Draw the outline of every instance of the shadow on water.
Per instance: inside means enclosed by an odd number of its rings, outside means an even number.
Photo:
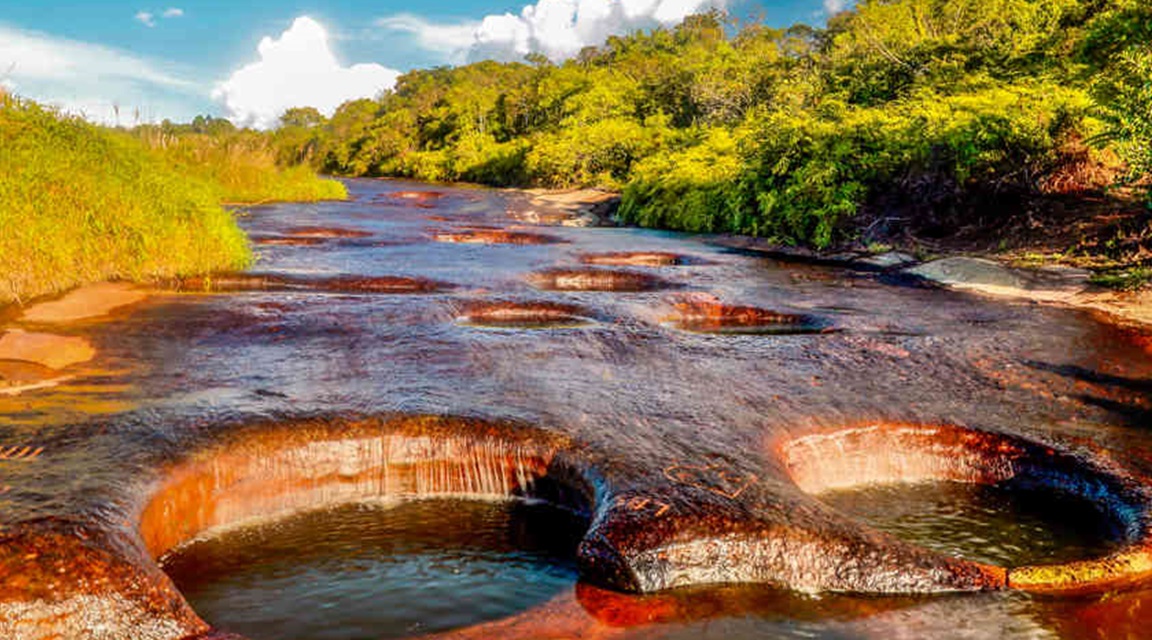
[[[1118,416],[1131,426],[1145,428],[1152,427],[1152,405],[1148,402],[1152,395],[1152,379],[1129,377],[1097,371],[1082,366],[1065,364],[1061,365],[1035,361],[1024,361],[1025,365],[1034,369],[1057,375],[1081,383],[1078,388],[1089,387],[1095,392],[1077,394],[1077,399],[1087,404],[1098,407]]]
[[[1074,365],[1061,365],[1032,361],[1025,361],[1026,366],[1095,384],[1113,387],[1118,387],[1128,390],[1143,393],[1152,393],[1152,379],[1143,379],[1131,378],[1105,373]]]

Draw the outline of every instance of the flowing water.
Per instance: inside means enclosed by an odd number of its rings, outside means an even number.
[[[45,448],[35,461],[1,461],[0,518],[5,525],[60,517],[122,526],[154,481],[157,468],[249,424],[337,414],[436,414],[530,424],[575,440],[620,496],[658,487],[652,498],[627,503],[655,519],[686,506],[664,495],[673,490],[746,517],[820,519],[825,512],[801,499],[766,452],[773,438],[812,429],[881,421],[963,425],[1010,432],[1073,452],[1102,452],[1139,473],[1152,473],[1152,337],[1145,331],[1114,326],[1087,313],[975,297],[891,281],[881,274],[776,261],[707,244],[707,238],[634,229],[543,227],[509,217],[516,197],[495,191],[351,180],[349,202],[257,207],[241,223],[259,240],[255,279],[177,284],[111,319],[66,330],[93,340],[101,355],[59,387],[0,399],[0,442]],[[1103,597],[1053,600],[1006,592],[917,598],[805,595],[771,587],[716,586],[644,596],[613,594],[577,582],[570,548],[552,546],[553,521],[502,503],[465,504],[434,499],[384,508],[346,507],[212,535],[170,557],[167,566],[204,617],[262,638],[352,638],[415,635],[482,623],[474,637],[1141,638],[1152,619],[1152,594],[1136,590]],[[829,499],[833,507],[923,543],[1005,564],[1104,555],[1116,540],[1082,509],[1028,514],[1031,500],[985,488],[940,491],[914,485],[897,490],[867,489]],[[492,302],[549,309],[544,316],[489,309]],[[567,524],[559,540],[582,534],[582,524]],[[411,197],[404,192],[430,189],[440,195]],[[648,251],[632,263],[618,256]]]

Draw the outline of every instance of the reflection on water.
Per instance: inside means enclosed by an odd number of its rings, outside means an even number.
[[[820,499],[834,508],[863,520],[879,530],[949,555],[1005,567],[1013,567],[1034,564],[1054,564],[1102,556],[1119,543],[1119,533],[1091,503],[1079,496],[1039,490],[1027,491],[998,486],[949,482],[926,482],[912,484],[880,485],[857,489],[832,491],[821,494]]]
[[[241,633],[254,640],[343,640],[393,638],[449,629],[508,616],[543,603],[576,581],[573,553],[584,526],[565,513],[543,505],[449,500],[424,500],[388,505],[361,504],[302,514],[272,523],[236,529],[187,545],[165,559],[164,567],[202,617],[218,628]]]

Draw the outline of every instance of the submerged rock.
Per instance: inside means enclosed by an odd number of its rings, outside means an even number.
[[[551,269],[530,274],[529,281],[535,286],[542,289],[561,291],[595,291],[640,292],[672,287],[672,285],[652,275],[637,272],[601,269]]]
[[[117,309],[142,301],[148,297],[147,293],[130,284],[124,283],[101,283],[73,290],[57,300],[36,304],[27,309],[20,319],[25,322],[44,324],[60,324],[104,316]]]
[[[43,333],[34,333],[16,329],[12,329],[0,335],[0,360],[13,360],[29,362],[53,369],[62,369],[69,366],[89,361],[95,357],[96,351],[89,341],[84,338]]]

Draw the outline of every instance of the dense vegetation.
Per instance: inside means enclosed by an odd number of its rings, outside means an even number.
[[[859,0],[855,8],[832,17],[825,28],[774,29],[713,14],[691,17],[676,27],[614,38],[558,65],[538,55],[513,63],[490,62],[413,71],[379,98],[350,101],[328,119],[312,108],[291,109],[272,133],[238,130],[225,120],[201,117],[186,125],[142,126],[130,132],[87,124],[0,93],[0,275],[0,303],[107,277],[136,279],[240,266],[250,258],[242,236],[221,203],[343,198],[343,186],[317,178],[313,172],[475,182],[504,186],[596,186],[623,191],[620,215],[630,223],[694,231],[729,231],[824,247],[845,240],[884,241],[899,233],[935,238],[972,227],[990,229],[1050,198],[1101,191],[1147,199],[1152,160],[1152,4],[1144,0]],[[1152,215],[1145,213],[1106,243],[1147,266],[1152,249]]]
[[[236,129],[229,120],[199,116],[190,124],[173,124],[167,121],[160,125],[141,125],[132,132],[167,163],[186,174],[216,187],[220,201],[227,203],[260,203],[278,201],[311,201],[347,198],[347,192],[342,184],[333,180],[320,179],[312,168],[291,160],[278,163],[277,152],[268,136],[249,129]]]
[[[251,260],[247,241],[230,212],[221,207],[221,201],[343,196],[340,184],[318,180],[310,170],[281,171],[271,164],[267,141],[253,142],[224,135],[203,138],[192,134],[152,136],[148,131],[132,133],[97,126],[0,92],[0,230],[0,304],[58,291],[88,282],[110,279],[138,280],[243,267]]]
[[[426,180],[460,180],[498,185],[597,186],[623,190],[622,217],[639,224],[697,231],[732,231],[822,247],[867,229],[876,234],[896,225],[939,234],[966,224],[991,224],[1032,197],[1102,188],[1123,179],[1137,187],[1152,165],[1152,5],[1145,0],[860,0],[855,9],[833,16],[822,30],[800,25],[784,30],[731,22],[716,14],[692,17],[676,27],[614,38],[560,65],[535,56],[522,63],[491,62],[410,72],[379,99],[348,102],[328,120],[309,108],[289,111],[274,136],[282,160],[303,161],[337,174],[405,176]]]

